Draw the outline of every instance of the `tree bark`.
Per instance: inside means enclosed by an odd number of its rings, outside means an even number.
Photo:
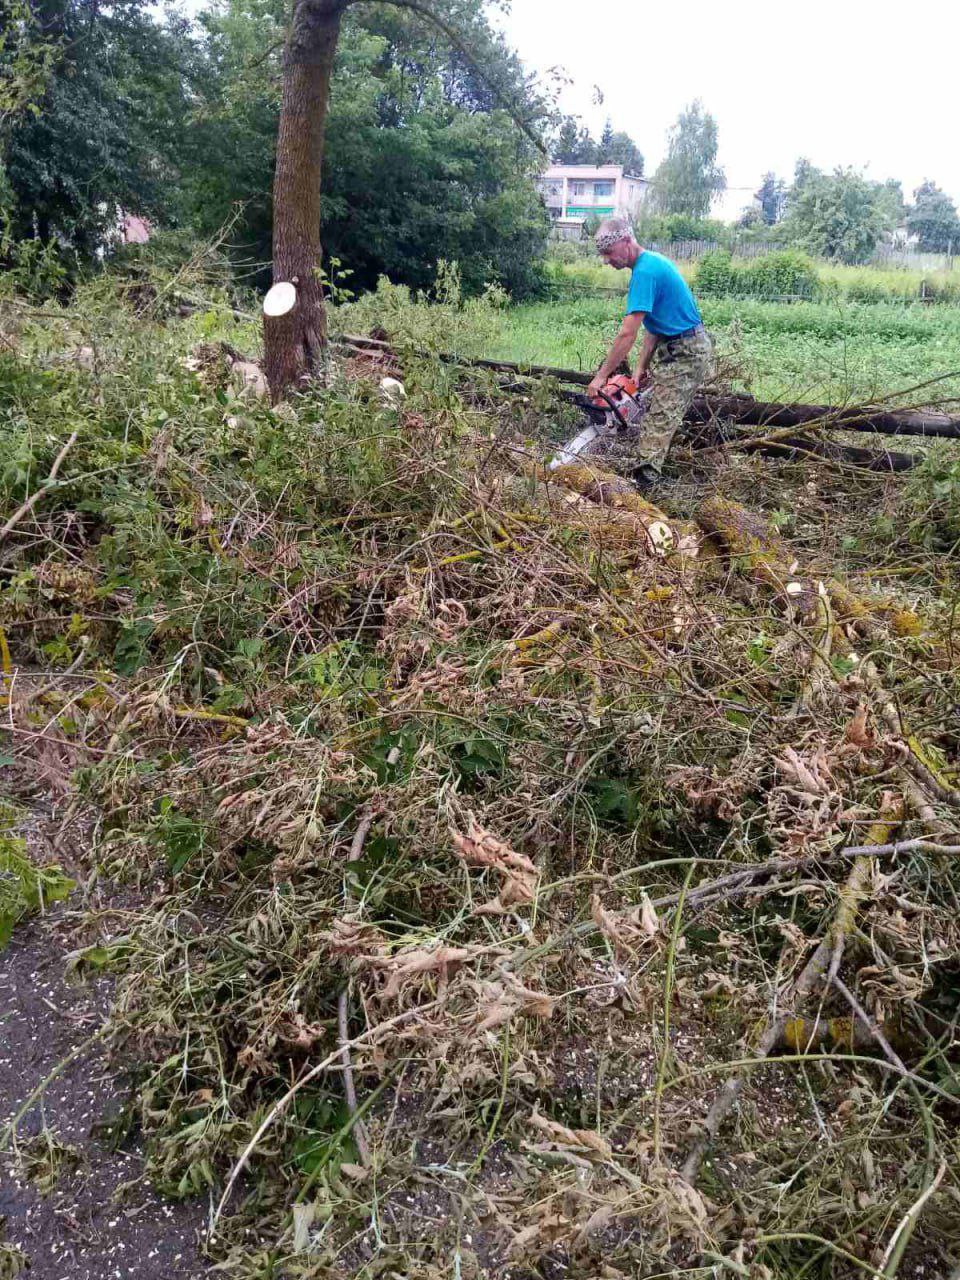
[[[343,13],[348,0],[295,0],[285,52],[282,103],[278,134],[273,199],[273,282],[292,282],[298,291],[294,308],[282,316],[264,316],[264,369],[274,402],[303,375],[318,369],[325,340],[325,312],[319,270],[321,257],[320,230],[320,191],[325,129],[331,77]]]
[[[761,402],[745,395],[706,395],[694,400],[684,419],[689,423],[702,423],[717,419],[745,425],[758,425],[768,428],[810,426],[898,435],[960,438],[960,419],[941,413],[910,410],[889,410],[868,406],[841,407],[822,405]]]

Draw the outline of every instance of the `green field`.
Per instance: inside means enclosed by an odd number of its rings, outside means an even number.
[[[763,398],[839,403],[849,399],[877,399],[905,392],[904,401],[927,404],[960,397],[960,307],[855,303],[848,301],[781,303],[739,299],[702,299],[703,318],[715,336],[725,370],[733,385]],[[506,311],[488,354],[495,358],[589,370],[597,365],[622,316],[622,304],[618,298],[583,298],[519,305]],[[943,380],[914,394],[908,390],[935,379]]]

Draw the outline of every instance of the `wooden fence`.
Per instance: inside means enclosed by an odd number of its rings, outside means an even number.
[[[938,254],[922,253],[912,249],[883,245],[877,247],[870,260],[870,265],[927,272],[952,271],[957,254]],[[674,242],[646,242],[644,246],[678,262],[696,262],[709,253],[714,252],[723,247],[715,240],[683,240]],[[790,246],[735,239],[729,250],[736,259],[754,260],[782,250]]]
[[[661,253],[675,261],[697,261],[708,253],[714,252],[722,247],[718,242],[707,240],[685,240],[676,242],[651,242],[645,246]],[[730,249],[733,256],[739,259],[756,259],[781,250],[783,246],[747,241],[735,240]]]
[[[927,272],[952,271],[956,255],[952,253],[944,254],[923,253],[909,248],[900,248],[884,245],[877,248],[872,256],[871,264],[880,267],[917,270]]]

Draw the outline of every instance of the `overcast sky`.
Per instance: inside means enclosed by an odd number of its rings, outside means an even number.
[[[934,179],[960,204],[960,95],[956,86],[960,7],[955,0],[927,0],[915,6],[863,0],[812,0],[787,6],[752,0],[691,0],[678,4],[641,4],[626,0],[513,0],[511,13],[496,20],[529,69],[544,73],[557,66],[572,79],[560,98],[562,109],[580,115],[597,135],[609,114],[616,129],[630,133],[644,154],[649,176],[665,152],[666,132],[686,104],[699,96],[719,122],[720,160],[731,188],[715,213],[734,218],[769,168],[788,179],[800,154],[824,169],[853,164],[875,179],[900,178],[908,199],[925,176]]]

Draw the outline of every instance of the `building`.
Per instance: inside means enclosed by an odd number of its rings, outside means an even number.
[[[584,221],[595,216],[601,218],[617,215],[632,216],[639,212],[649,185],[646,179],[626,173],[620,165],[552,165],[536,182],[559,236],[563,238],[579,238]]]

